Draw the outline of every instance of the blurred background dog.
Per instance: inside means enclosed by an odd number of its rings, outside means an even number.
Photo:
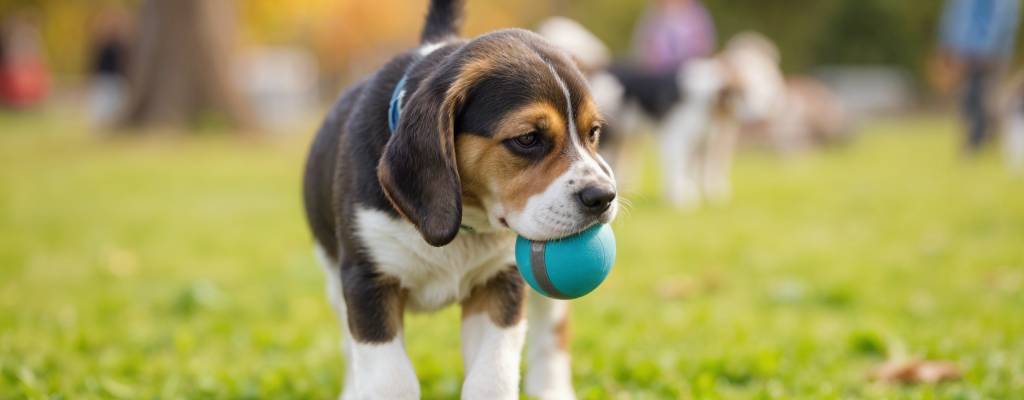
[[[803,76],[786,79],[781,71],[779,50],[771,40],[757,32],[742,32],[731,38],[720,52],[714,55],[689,57],[668,67],[651,68],[640,62],[612,61],[606,46],[580,23],[557,16],[539,25],[539,33],[574,54],[584,71],[588,71],[595,97],[611,122],[602,142],[603,150],[622,180],[629,181],[628,163],[622,161],[622,154],[629,137],[636,132],[653,131],[657,137],[663,188],[666,198],[679,208],[695,208],[703,202],[720,203],[727,202],[731,194],[730,173],[732,159],[738,143],[743,142],[764,146],[785,154],[797,153],[811,147],[841,141],[849,131],[843,104],[830,89],[811,77]]]

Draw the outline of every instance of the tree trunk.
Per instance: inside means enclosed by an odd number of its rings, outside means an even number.
[[[189,127],[209,118],[218,118],[237,128],[246,128],[250,126],[249,112],[235,84],[232,73],[234,66],[234,38],[236,13],[233,0],[145,0],[141,9],[136,48],[133,57],[133,67],[127,105],[120,124],[128,128],[162,127],[169,128]]]

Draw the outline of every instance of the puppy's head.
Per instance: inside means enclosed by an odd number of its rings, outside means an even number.
[[[395,133],[386,148],[378,170],[380,181],[389,199],[401,213],[415,225],[427,242],[438,247],[452,241],[463,223],[463,205],[480,212],[482,221],[473,221],[473,229],[508,228],[531,240],[548,240],[571,235],[597,223],[608,223],[617,213],[615,180],[609,167],[596,152],[603,121],[581,75],[570,58],[535,34],[521,30],[499,31],[470,41],[447,57],[409,97]]]

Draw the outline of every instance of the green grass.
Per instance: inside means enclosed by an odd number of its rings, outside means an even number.
[[[1024,394],[1024,181],[1011,178],[993,153],[972,162],[957,156],[953,121],[926,118],[868,124],[864,135],[849,148],[786,161],[756,152],[741,155],[735,173],[736,195],[731,205],[690,213],[674,212],[661,201],[650,168],[631,197],[634,206],[616,221],[619,260],[610,278],[597,292],[573,303],[575,385],[582,398],[816,398],[1008,399]],[[333,398],[340,390],[342,372],[338,327],[324,297],[322,277],[314,262],[300,207],[299,176],[308,134],[281,140],[241,140],[223,136],[102,140],[89,137],[72,118],[59,114],[0,117],[0,398],[276,398]],[[408,346],[426,398],[457,398],[461,377],[456,310],[408,317]],[[867,378],[872,368],[893,353],[955,361],[964,371],[963,381],[934,385],[884,385]]]

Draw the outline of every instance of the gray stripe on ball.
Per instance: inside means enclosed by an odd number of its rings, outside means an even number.
[[[531,241],[530,249],[531,251],[530,260],[532,273],[537,283],[543,291],[551,297],[560,298],[565,297],[553,284],[548,276],[545,259],[545,251],[546,247],[544,242],[537,242]]]

